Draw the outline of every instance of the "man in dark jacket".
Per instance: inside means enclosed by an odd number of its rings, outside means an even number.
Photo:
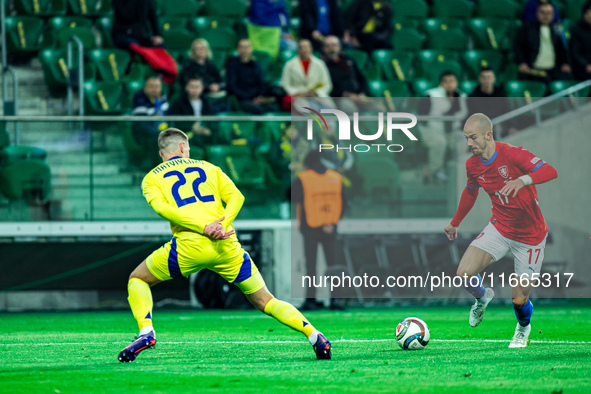
[[[299,33],[300,38],[308,39],[312,44],[314,50],[320,51],[325,37],[329,35],[333,35],[342,38],[344,32],[341,12],[336,0],[300,0],[300,9],[301,21]]]
[[[583,17],[571,31],[571,39],[570,44],[573,62],[574,73],[576,78],[582,80],[591,79],[591,0],[585,3],[582,10],[582,15]]]
[[[133,43],[137,44],[143,47],[152,47],[164,45],[156,13],[156,9],[152,0],[118,0],[112,2],[114,11],[112,33],[112,37],[114,45],[122,49],[129,50],[129,45]]]
[[[370,53],[374,50],[379,49],[392,49],[391,41],[393,30],[393,11],[391,6],[386,0],[354,0],[349,7],[347,14],[347,31],[350,35],[353,46]]]
[[[265,87],[265,83],[261,66],[252,56],[252,47],[249,39],[243,39],[239,41],[237,49],[239,56],[228,59],[226,67],[226,72],[227,88],[228,94],[236,96],[239,102],[240,108],[244,111],[256,114],[260,114],[273,111],[274,107],[264,95]]]
[[[520,29],[515,37],[514,56],[520,72],[526,79],[539,80],[545,82],[552,80],[563,79],[571,79],[572,76],[565,46],[558,33],[552,25],[552,21],[554,16],[554,7],[550,4],[543,4],[538,7],[537,15],[539,20],[524,24]]]

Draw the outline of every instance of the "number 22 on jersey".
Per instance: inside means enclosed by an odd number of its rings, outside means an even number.
[[[171,191],[176,203],[179,208],[186,205],[194,203],[198,200],[204,203],[214,201],[214,196],[210,195],[202,196],[199,190],[199,186],[207,180],[205,171],[199,167],[188,167],[184,169],[184,174],[177,170],[167,172],[163,177],[166,178],[174,176],[179,179],[173,184]],[[197,176],[192,183],[192,187],[194,195],[184,198],[181,197],[179,193],[179,188],[187,183],[187,178],[183,175],[197,172]]]

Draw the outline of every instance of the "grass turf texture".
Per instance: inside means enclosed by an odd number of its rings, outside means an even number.
[[[333,343],[333,361],[316,361],[311,347],[302,335],[294,332],[256,311],[232,311],[156,310],[154,314],[158,343],[155,350],[144,350],[133,363],[123,364],[117,361],[118,352],[128,344],[137,328],[130,312],[26,313],[4,314],[0,319],[0,393],[161,392],[337,392],[493,392],[508,391],[552,393],[591,392],[591,308],[580,303],[568,306],[535,305],[531,338],[534,342],[524,349],[507,349],[516,324],[511,306],[490,305],[482,324],[475,329],[468,325],[469,307],[416,307],[338,312],[308,312],[308,317]],[[424,351],[402,351],[393,339],[397,322],[408,316],[416,316],[426,321],[431,331],[431,342]],[[577,341],[585,343],[559,343],[559,341]]]

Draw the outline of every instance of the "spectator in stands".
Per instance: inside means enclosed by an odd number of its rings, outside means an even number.
[[[556,2],[549,0],[529,0],[526,4],[522,13],[521,20],[525,23],[535,21],[537,20],[537,11],[540,5],[551,4],[554,8],[555,12],[553,17],[552,24],[558,23],[561,19],[559,11]]]
[[[343,20],[340,8],[336,0],[299,0],[301,20],[299,34],[300,38],[304,38],[309,40],[314,50],[321,51],[325,36],[332,35],[339,37],[343,37],[344,32],[343,25]]]
[[[265,89],[265,82],[261,66],[252,56],[252,47],[249,39],[241,39],[237,46],[238,56],[229,58],[227,62],[226,75],[228,94],[236,96],[238,100],[240,108],[244,111],[256,114],[261,114],[267,112],[272,112],[275,108],[272,102],[273,98],[264,97]]]
[[[393,30],[393,13],[391,5],[385,0],[354,0],[349,7],[347,14],[347,28],[346,39],[350,35],[351,44],[355,47],[370,53],[374,50],[379,49],[392,49],[391,41]]]
[[[176,62],[163,47],[164,43],[157,17],[155,5],[152,0],[118,0],[112,2],[114,11],[112,33],[112,39],[115,46],[119,48],[132,51],[142,56],[150,65],[153,69],[163,74],[162,80],[168,85],[172,85],[178,76],[178,68]]]
[[[324,42],[324,60],[328,69],[333,86],[330,96],[335,97],[347,97],[339,100],[338,107],[346,112],[352,113],[362,108],[371,106],[371,102],[364,100],[367,90],[367,82],[365,77],[358,67],[353,59],[342,52],[341,44],[337,36],[327,36]]]
[[[568,62],[567,52],[563,41],[557,31],[552,25],[552,21],[554,16],[554,7],[550,4],[541,4],[538,8],[537,14],[538,20],[526,23],[522,26],[517,33],[515,39],[514,54],[515,62],[518,64],[520,73],[527,79],[536,80],[547,82],[551,80],[564,79],[572,79],[571,68]]]
[[[341,218],[346,207],[346,200],[341,176],[337,173],[328,169],[322,164],[319,151],[313,150],[308,153],[304,161],[305,170],[291,183],[291,192],[289,196],[296,206],[298,226],[304,240],[304,248],[306,264],[306,276],[317,277],[317,259],[318,245],[321,244],[325,256],[327,269],[326,275],[344,275],[343,265],[339,266],[336,254],[337,225]],[[306,289],[306,300],[301,309],[306,310],[320,309],[323,305],[316,301],[315,288],[311,286]],[[331,302],[331,309],[344,309],[342,303],[333,298]]]
[[[461,121],[466,118],[468,111],[466,103],[465,94],[458,91],[458,81],[454,73],[450,71],[444,71],[440,77],[440,85],[436,88],[428,90],[425,97],[419,100],[417,114],[432,116],[453,116],[458,120],[454,121],[431,120],[423,123],[420,128],[424,143],[428,150],[428,162],[423,175],[425,183],[434,181],[442,183],[448,181],[448,176],[444,168],[445,157],[448,146],[454,150],[458,135],[461,130]]]
[[[291,100],[296,97],[305,98],[322,97],[329,97],[332,90],[332,85],[331,78],[325,63],[312,54],[312,46],[309,40],[305,39],[300,39],[298,43],[298,55],[286,62],[283,69],[280,84],[288,95],[283,101],[283,105],[284,109],[291,110]],[[314,105],[311,101],[309,105]]]
[[[204,85],[202,80],[198,78],[190,78],[184,86],[184,90],[179,99],[173,103],[166,115],[189,115],[197,117],[211,115],[215,114],[212,107],[206,97],[202,96],[204,89]],[[210,129],[202,125],[200,121],[194,122],[175,122],[176,127],[184,131],[189,135],[192,144],[195,144],[201,147],[215,143],[214,138]]]
[[[169,107],[166,95],[162,95],[162,84],[160,78],[156,76],[151,76],[146,81],[143,90],[138,91],[134,96],[133,101],[133,109],[131,115],[136,116],[160,116],[165,115]],[[155,145],[154,141],[158,136],[160,131],[168,127],[167,123],[158,121],[154,122],[147,122],[133,122],[132,130],[136,141],[140,144],[148,149]]]
[[[573,69],[576,79],[583,80],[591,79],[591,0],[585,3],[582,10],[582,18],[571,31],[571,39],[570,43],[573,62]]]
[[[469,96],[467,101],[468,105],[468,116],[477,113],[482,113],[493,119],[511,110],[509,104],[505,90],[502,86],[495,85],[496,77],[494,70],[489,67],[481,67],[479,77],[479,84]],[[502,136],[513,134],[517,131],[512,122],[500,125],[496,129],[500,131]]]
[[[250,4],[249,19],[250,22],[256,25],[270,27],[276,27],[281,28],[281,33],[279,46],[279,50],[296,50],[297,44],[289,30],[290,22],[289,13],[286,7],[284,0],[251,0]]]
[[[217,93],[224,88],[219,70],[212,60],[213,55],[207,40],[201,38],[193,41],[191,47],[191,53],[189,57],[183,64],[180,79],[181,85],[185,86],[190,79],[199,78],[203,83],[205,93]]]

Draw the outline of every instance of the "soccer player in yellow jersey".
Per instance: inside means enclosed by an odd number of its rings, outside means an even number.
[[[312,345],[318,359],[331,359],[331,343],[291,304],[277,299],[269,292],[259,271],[237,239],[232,224],[243,204],[244,197],[227,175],[218,167],[204,161],[190,159],[188,138],[181,130],[169,128],[159,133],[158,144],[163,163],[152,170],[143,178],[142,187],[143,193],[148,203],[161,217],[170,222],[173,239],[152,253],[131,273],[128,284],[129,302],[140,329],[139,336],[118,355],[119,362],[132,362],[142,350],[153,347],[156,343],[156,337],[152,322],[152,299],[150,286],[177,277],[185,277],[204,268],[214,271],[229,282],[237,285],[256,308],[291,328],[306,335]]]

